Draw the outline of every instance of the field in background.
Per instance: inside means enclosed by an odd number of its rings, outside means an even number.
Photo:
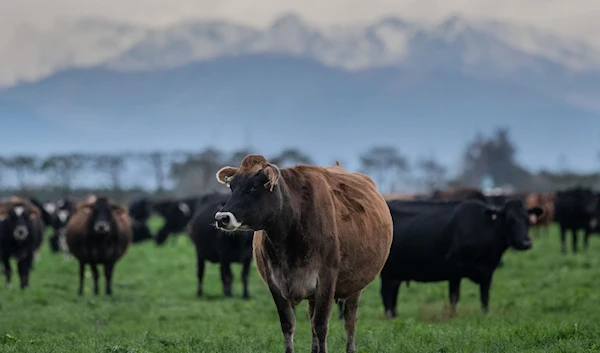
[[[158,249],[152,242],[132,247],[122,261],[116,265],[113,298],[91,295],[92,282],[88,275],[84,297],[77,297],[78,266],[75,261],[64,262],[61,255],[51,255],[46,242],[31,277],[31,289],[23,293],[16,282],[11,291],[7,290],[3,278],[0,284],[0,352],[201,352],[246,353],[283,352],[283,342],[276,310],[268,291],[253,267],[251,274],[251,301],[241,300],[240,265],[234,265],[234,299],[223,299],[217,264],[208,264],[205,279],[205,298],[196,298],[196,273],[194,248],[187,237],[181,236]],[[491,293],[490,313],[486,316],[479,310],[478,287],[463,279],[458,318],[450,319],[444,314],[447,306],[447,283],[423,284],[412,282],[409,289],[402,285],[399,298],[399,319],[384,321],[378,279],[364,291],[359,309],[357,336],[357,352],[585,352],[600,351],[600,240],[592,237],[590,254],[560,255],[558,235],[555,228],[549,238],[534,239],[534,249],[525,253],[508,252],[504,257],[505,266],[496,272]],[[309,352],[311,339],[306,301],[297,308],[296,352]],[[329,352],[345,352],[345,335],[342,323],[336,319],[338,307],[334,307],[328,342]],[[105,288],[101,281],[101,294]]]

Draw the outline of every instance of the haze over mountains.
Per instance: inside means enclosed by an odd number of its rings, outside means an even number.
[[[188,21],[160,31],[92,19],[63,24],[47,34],[24,29],[16,35],[13,43],[0,56],[4,64],[0,78],[7,87],[0,92],[0,114],[6,126],[44,126],[47,141],[29,146],[33,152],[62,151],[76,148],[90,150],[200,148],[210,144],[226,149],[240,148],[248,141],[266,153],[287,146],[298,146],[325,164],[336,158],[350,161],[370,145],[391,143],[413,158],[433,152],[449,165],[457,162],[465,145],[479,131],[488,132],[498,126],[508,126],[519,148],[519,157],[528,166],[554,168],[559,155],[566,156],[572,168],[583,170],[596,169],[600,139],[600,49],[587,44],[554,36],[534,29],[497,22],[478,22],[455,16],[431,27],[390,17],[368,25],[324,29],[313,27],[297,16],[287,14],[265,31],[222,21]],[[10,136],[6,142],[12,152],[19,152],[18,137]],[[31,81],[16,85],[16,79]]]

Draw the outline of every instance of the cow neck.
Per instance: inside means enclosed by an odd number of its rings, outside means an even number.
[[[299,227],[300,223],[300,205],[298,205],[298,199],[293,195],[294,191],[290,187],[282,177],[274,191],[280,193],[281,203],[277,206],[279,210],[270,221],[264,225],[264,229],[268,242],[274,251],[273,255],[279,256],[285,254],[300,252],[304,246],[303,239],[299,237],[300,231]]]

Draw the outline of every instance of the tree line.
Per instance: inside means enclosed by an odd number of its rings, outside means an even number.
[[[227,153],[214,148],[207,148],[198,152],[174,151],[155,151],[143,153],[86,154],[78,153],[53,155],[43,158],[30,155],[22,155],[0,158],[0,188],[2,194],[38,195],[45,192],[52,198],[96,192],[103,192],[119,199],[126,199],[138,194],[149,194],[171,196],[182,196],[207,192],[220,189],[213,174],[224,165],[239,165],[245,156],[256,152],[248,149]],[[480,134],[467,144],[462,157],[462,163],[456,175],[449,175],[449,167],[434,157],[422,158],[412,161],[394,146],[373,146],[358,156],[359,170],[371,176],[382,193],[407,192],[407,188],[413,191],[428,192],[449,186],[471,186],[480,187],[483,178],[490,178],[496,186],[509,185],[519,190],[530,190],[547,191],[574,185],[598,186],[600,178],[598,173],[586,175],[569,172],[558,173],[547,171],[533,173],[517,163],[515,158],[517,151],[507,129],[499,129],[488,138]],[[266,156],[270,161],[282,167],[298,164],[314,164],[313,158],[298,149],[288,148],[273,156]],[[140,180],[152,185],[150,190],[134,183],[124,183],[125,176],[133,167],[137,172],[136,180]],[[9,174],[16,183],[12,188],[2,182]],[[84,177],[88,181],[85,187],[76,182]],[[94,185],[90,186],[89,179],[95,179]]]

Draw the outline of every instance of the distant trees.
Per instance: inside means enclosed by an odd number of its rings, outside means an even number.
[[[51,156],[42,162],[41,167],[41,172],[49,172],[52,182],[56,183],[59,187],[64,196],[68,195],[72,189],[73,183],[78,174],[82,171],[85,165],[86,157],[82,154],[71,154],[67,155],[55,155]]]
[[[422,183],[425,189],[429,192],[433,191],[437,189],[442,189],[446,187],[447,181],[447,168],[440,163],[433,157],[429,157],[421,160],[417,163],[419,168],[423,174]]]
[[[214,148],[207,148],[198,152],[180,151],[153,151],[136,153],[88,154],[76,153],[51,155],[45,159],[30,155],[19,155],[0,158],[0,195],[18,193],[26,196],[32,193],[57,196],[83,195],[93,192],[109,193],[111,197],[122,198],[149,192],[141,187],[151,189],[154,194],[164,196],[170,195],[175,196],[196,195],[216,190],[222,190],[215,177],[216,170],[226,165],[239,166],[243,158],[255,152],[248,148],[242,148],[228,153]],[[581,174],[564,170],[530,173],[516,162],[516,149],[507,129],[499,129],[489,136],[478,134],[467,145],[464,151],[461,170],[454,176],[449,175],[448,165],[432,156],[409,161],[395,146],[385,145],[373,146],[358,156],[358,167],[333,157],[326,165],[332,165],[337,159],[348,170],[357,169],[373,179],[382,193],[430,191],[447,187],[463,185],[481,187],[482,179],[489,174],[497,186],[509,184],[518,189],[547,191],[574,185],[588,185],[600,189],[600,173]],[[287,148],[267,158],[272,162],[283,168],[298,164],[316,164],[311,156],[296,148]]]
[[[37,157],[31,156],[16,156],[14,157],[1,159],[0,162],[3,166],[14,171],[18,182],[20,191],[24,194],[27,194],[27,190],[30,182],[30,178],[33,173],[36,172],[39,166]]]
[[[269,160],[280,167],[287,167],[292,166],[298,164],[304,164],[309,165],[314,164],[312,160],[309,156],[294,148],[288,148],[284,150],[279,154]]]
[[[391,146],[377,146],[371,148],[359,157],[360,161],[361,171],[366,174],[370,175],[374,180],[377,186],[380,191],[389,193],[396,192],[398,188],[400,180],[408,170],[408,160],[395,148]]]
[[[105,174],[109,180],[109,184],[112,189],[118,192],[122,190],[122,174],[124,170],[125,166],[125,155],[120,154],[108,155],[102,154],[93,156],[94,164],[95,169],[99,172]]]

